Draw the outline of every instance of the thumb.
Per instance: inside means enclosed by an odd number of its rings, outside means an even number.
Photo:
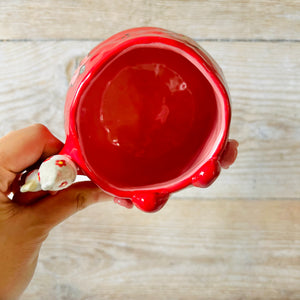
[[[57,225],[72,215],[81,210],[87,207],[92,204],[104,201],[111,200],[112,197],[103,192],[101,189],[91,182],[81,182],[73,184],[72,186],[65,190],[63,190],[54,195],[45,198],[33,204],[28,207],[30,215],[31,222],[33,222],[40,225],[48,230],[50,230]]]

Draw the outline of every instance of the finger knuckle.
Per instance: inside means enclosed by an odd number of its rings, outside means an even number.
[[[37,123],[33,125],[32,124],[33,128],[38,136],[48,135],[49,133],[49,132],[48,128],[44,125],[40,123]]]
[[[0,203],[0,208],[1,212],[0,217],[0,221],[8,220],[13,218],[18,214],[20,213],[20,208],[12,203],[7,203],[7,202],[5,203]]]
[[[7,192],[9,188],[9,182],[8,184],[7,180],[1,178],[0,181],[0,193],[4,193],[3,194]]]
[[[76,196],[76,210],[78,211],[82,210],[88,206],[88,198],[87,194],[83,192],[79,192]]]
[[[6,170],[0,166],[0,192],[2,193],[6,193],[8,192],[13,181],[15,177],[15,174],[7,170]]]

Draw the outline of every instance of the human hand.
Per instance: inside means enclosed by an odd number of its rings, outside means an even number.
[[[17,131],[12,132],[0,139],[0,300],[18,299],[29,283],[33,276],[41,246],[52,228],[76,212],[96,202],[112,199],[105,194],[91,182],[82,182],[74,184],[69,188],[52,195],[48,192],[20,193],[21,173],[39,161],[59,152],[63,144],[58,140],[42,125],[37,124]],[[14,194],[12,200],[7,197],[11,192]]]

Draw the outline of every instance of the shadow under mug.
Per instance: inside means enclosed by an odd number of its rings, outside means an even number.
[[[66,142],[61,154],[68,155],[77,164],[81,173],[86,175],[104,191],[120,199],[129,199],[140,209],[147,212],[159,210],[167,201],[169,194],[192,184],[198,187],[208,187],[220,173],[221,166],[226,167],[234,161],[237,154],[237,143],[228,139],[228,135],[231,116],[229,94],[222,71],[217,64],[198,44],[188,37],[164,29],[149,27],[129,29],[114,35],[97,46],[82,60],[71,81],[67,96],[65,108],[65,120]]]

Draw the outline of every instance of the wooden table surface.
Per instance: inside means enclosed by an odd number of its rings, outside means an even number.
[[[159,26],[188,35],[193,38],[213,56],[223,69],[231,91],[233,115],[230,136],[240,142],[238,159],[230,169],[224,171],[214,185],[204,190],[188,189],[174,195],[163,210],[155,214],[145,214],[136,209],[127,210],[112,203],[99,204],[78,213],[53,230],[42,249],[35,275],[22,300],[86,299],[300,299],[300,60],[300,0],[230,0],[215,1],[185,0],[72,1],[46,0],[40,1],[0,0],[0,136],[12,130],[38,122],[45,124],[55,135],[64,140],[63,121],[63,108],[69,81],[80,59],[102,40],[123,29],[139,26]]]

